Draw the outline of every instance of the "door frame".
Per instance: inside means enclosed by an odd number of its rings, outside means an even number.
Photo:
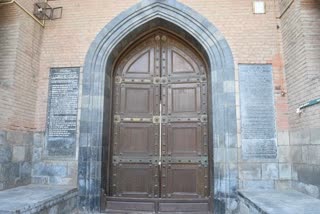
[[[101,190],[103,178],[101,173],[102,165],[107,163],[102,159],[107,152],[108,145],[102,143],[108,141],[111,111],[110,105],[112,68],[116,59],[124,48],[128,46],[138,36],[156,26],[163,27],[183,37],[200,51],[208,63],[208,84],[211,92],[208,101],[212,108],[208,108],[209,122],[209,129],[211,133],[210,144],[211,149],[221,147],[235,147],[237,143],[234,68],[234,63],[230,47],[220,32],[206,19],[188,7],[174,0],[144,0],[122,13],[103,28],[91,45],[85,60],[83,72],[83,83],[80,130],[78,167],[79,207],[82,211],[100,211],[103,194]],[[215,173],[213,169],[221,166],[210,160],[214,181],[211,181],[210,189],[214,199],[228,204],[227,198],[235,194],[236,187],[216,189],[219,185],[225,183],[227,179]],[[223,167],[223,173],[234,176],[226,178],[230,181],[238,178],[227,167]]]
[[[181,36],[163,27],[157,26],[141,34],[119,53],[119,55],[112,65],[111,86],[111,101],[109,105],[111,109],[110,114],[110,118],[114,117],[113,111],[114,93],[113,89],[115,84],[114,80],[116,69],[118,65],[125,55],[131,52],[137,46],[142,43],[144,38],[149,38],[152,34],[163,33],[170,35],[178,41],[185,45],[191,48],[188,50],[195,52],[195,54],[199,56],[204,64],[207,80],[208,87],[207,88],[207,111],[209,120],[207,124],[208,136],[208,181],[207,185],[210,186],[212,185],[213,172],[213,145],[209,143],[212,138],[213,140],[212,132],[208,130],[212,125],[211,115],[209,115],[209,109],[212,109],[211,102],[209,102],[210,96],[210,80],[208,71],[209,67],[207,62],[205,58],[200,51]],[[149,201],[155,203],[156,211],[159,206],[160,201],[165,202],[181,202],[185,201],[186,203],[191,201],[204,203],[208,199],[180,199],[158,198],[142,198],[136,199],[121,197],[114,197],[110,196],[111,181],[112,155],[112,148],[113,140],[112,134],[110,135],[106,142],[104,142],[107,146],[107,153],[102,155],[102,159],[107,158],[108,161],[102,167],[102,174],[104,174],[105,181],[101,185],[106,184],[103,193],[106,197],[101,198],[101,202],[102,212],[106,207],[106,201],[115,201],[117,200],[122,201],[130,200],[128,201]],[[213,206],[212,194],[210,188],[208,191],[209,208]],[[110,122],[109,133],[112,133],[113,133],[113,120],[111,119]]]

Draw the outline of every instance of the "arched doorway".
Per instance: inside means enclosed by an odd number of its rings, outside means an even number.
[[[109,181],[105,181],[110,185],[106,200],[106,210],[166,212],[209,212],[209,182],[210,178],[208,140],[208,106],[207,67],[203,57],[189,44],[178,36],[163,30],[158,29],[140,38],[124,52],[116,64],[113,76],[113,113],[112,138],[110,146],[110,153],[106,158],[111,157]],[[109,170],[105,169],[103,174]]]
[[[112,83],[113,67],[120,53],[138,37],[145,32],[155,27],[162,27],[179,35],[199,50],[208,64],[208,95],[209,150],[212,151],[216,148],[233,148],[237,146],[236,110],[235,97],[234,64],[231,49],[221,33],[212,23],[190,8],[174,0],[144,0],[120,14],[104,27],[94,40],[88,50],[83,69],[82,101],[80,127],[78,170],[79,208],[86,212],[101,212],[101,201],[104,201],[104,191],[109,188],[104,187],[105,178],[103,171],[110,162],[112,157],[102,158],[109,153],[111,135],[110,130],[113,122],[112,113]],[[224,213],[224,208],[232,202],[228,198],[236,197],[237,181],[237,170],[235,166],[231,168],[228,162],[220,162],[209,159],[210,172],[214,172],[209,183],[211,200],[215,205],[216,213]]]

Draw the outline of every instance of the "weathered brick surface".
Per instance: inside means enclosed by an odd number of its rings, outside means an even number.
[[[267,7],[267,14],[263,15],[254,15],[252,12],[252,1],[244,2],[208,0],[193,1],[189,0],[181,1],[207,18],[223,33],[231,47],[235,60],[235,66],[239,63],[272,63],[274,70],[276,101],[278,119],[277,121],[279,129],[286,130],[288,125],[286,117],[286,98],[279,97],[280,88],[285,90],[285,86],[282,71],[282,61],[279,40],[280,34],[276,27],[277,23],[276,17],[278,13],[277,8],[277,4],[270,0],[266,1]],[[121,12],[138,2],[133,0],[127,1],[104,1],[100,0],[88,1],[68,1],[63,0],[55,2],[50,2],[50,4],[58,6],[63,6],[64,10],[62,19],[46,23],[46,29],[44,33],[43,49],[41,57],[41,74],[39,81],[37,111],[37,129],[40,131],[45,129],[48,83],[48,72],[50,67],[63,67],[82,66],[84,62],[84,58],[90,44],[98,32],[113,18]]]
[[[240,120],[239,101],[239,90],[237,66],[240,63],[272,63],[274,74],[273,72],[275,91],[275,101],[277,117],[277,126],[279,131],[287,131],[288,126],[287,111],[287,101],[286,97],[281,96],[281,91],[286,91],[286,87],[284,79],[281,46],[281,39],[280,30],[277,30],[278,21],[275,17],[279,15],[277,3],[270,0],[266,1],[267,11],[266,15],[254,15],[252,12],[252,1],[244,2],[208,0],[193,1],[189,0],[180,1],[189,6],[201,14],[214,24],[223,34],[231,47],[234,56],[236,69],[237,112],[238,124]],[[63,0],[49,3],[54,6],[63,6],[64,10],[62,19],[46,23],[46,27],[43,38],[39,80],[36,125],[38,131],[45,131],[47,105],[48,79],[50,67],[62,67],[83,66],[85,56],[89,46],[98,32],[113,18],[139,1],[103,1],[99,0],[89,1],[68,1]],[[228,154],[224,152],[217,156],[216,162],[225,162],[225,157],[232,157],[233,163],[238,162],[237,151],[228,151]],[[240,126],[238,126],[238,134],[240,134]],[[237,147],[241,147],[240,141]],[[279,162],[274,159],[274,163]]]
[[[316,180],[320,178],[317,170],[320,166],[320,161],[319,157],[320,147],[319,143],[320,138],[319,134],[320,120],[320,105],[309,107],[303,110],[302,114],[297,114],[296,109],[301,105],[309,101],[320,97],[320,21],[320,2],[313,0],[296,0],[290,5],[290,1],[282,1],[280,5],[280,10],[282,11],[281,24],[285,65],[286,80],[288,87],[289,111],[290,133],[289,131],[290,141],[290,151],[287,158],[292,164],[292,173],[293,187],[314,197],[320,197],[319,193],[320,185]]]
[[[319,71],[320,65],[320,45],[320,26],[319,22],[320,18],[320,5],[319,1],[307,0],[295,1],[286,11],[281,18],[281,25],[283,37],[283,44],[285,60],[286,79],[288,87],[289,109],[290,129],[299,129],[309,127],[320,127],[320,109],[319,105],[308,108],[300,115],[296,113],[296,109],[301,105],[310,100],[320,97],[320,83],[319,85],[320,75]]]
[[[35,115],[37,95],[39,64],[42,29],[38,23],[37,23],[24,12],[14,4],[0,6],[0,50],[0,110],[0,129],[23,130],[35,130]],[[33,1],[20,0],[17,1],[31,10]]]

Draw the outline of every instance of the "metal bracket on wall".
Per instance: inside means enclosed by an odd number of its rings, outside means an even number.
[[[33,14],[40,20],[51,20],[60,19],[62,16],[62,7],[52,7],[46,2],[39,2],[34,4],[34,10]]]
[[[316,99],[315,99],[308,102],[304,104],[297,108],[296,112],[297,114],[301,114],[303,109],[304,109],[306,108],[320,103],[320,98]]]

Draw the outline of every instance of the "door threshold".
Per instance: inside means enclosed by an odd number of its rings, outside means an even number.
[[[113,210],[107,210],[104,212],[101,213],[114,214],[158,214],[155,212],[145,212],[129,211]],[[207,211],[209,212],[162,212],[160,213],[175,214],[211,214],[211,212]]]
[[[197,199],[172,199],[164,198],[166,199],[156,198],[136,198],[114,197],[106,197],[106,213],[125,214],[123,213],[132,214],[151,214],[155,213],[180,214],[186,213],[187,214],[208,214],[210,210],[209,202],[209,198],[201,199],[195,198]]]

